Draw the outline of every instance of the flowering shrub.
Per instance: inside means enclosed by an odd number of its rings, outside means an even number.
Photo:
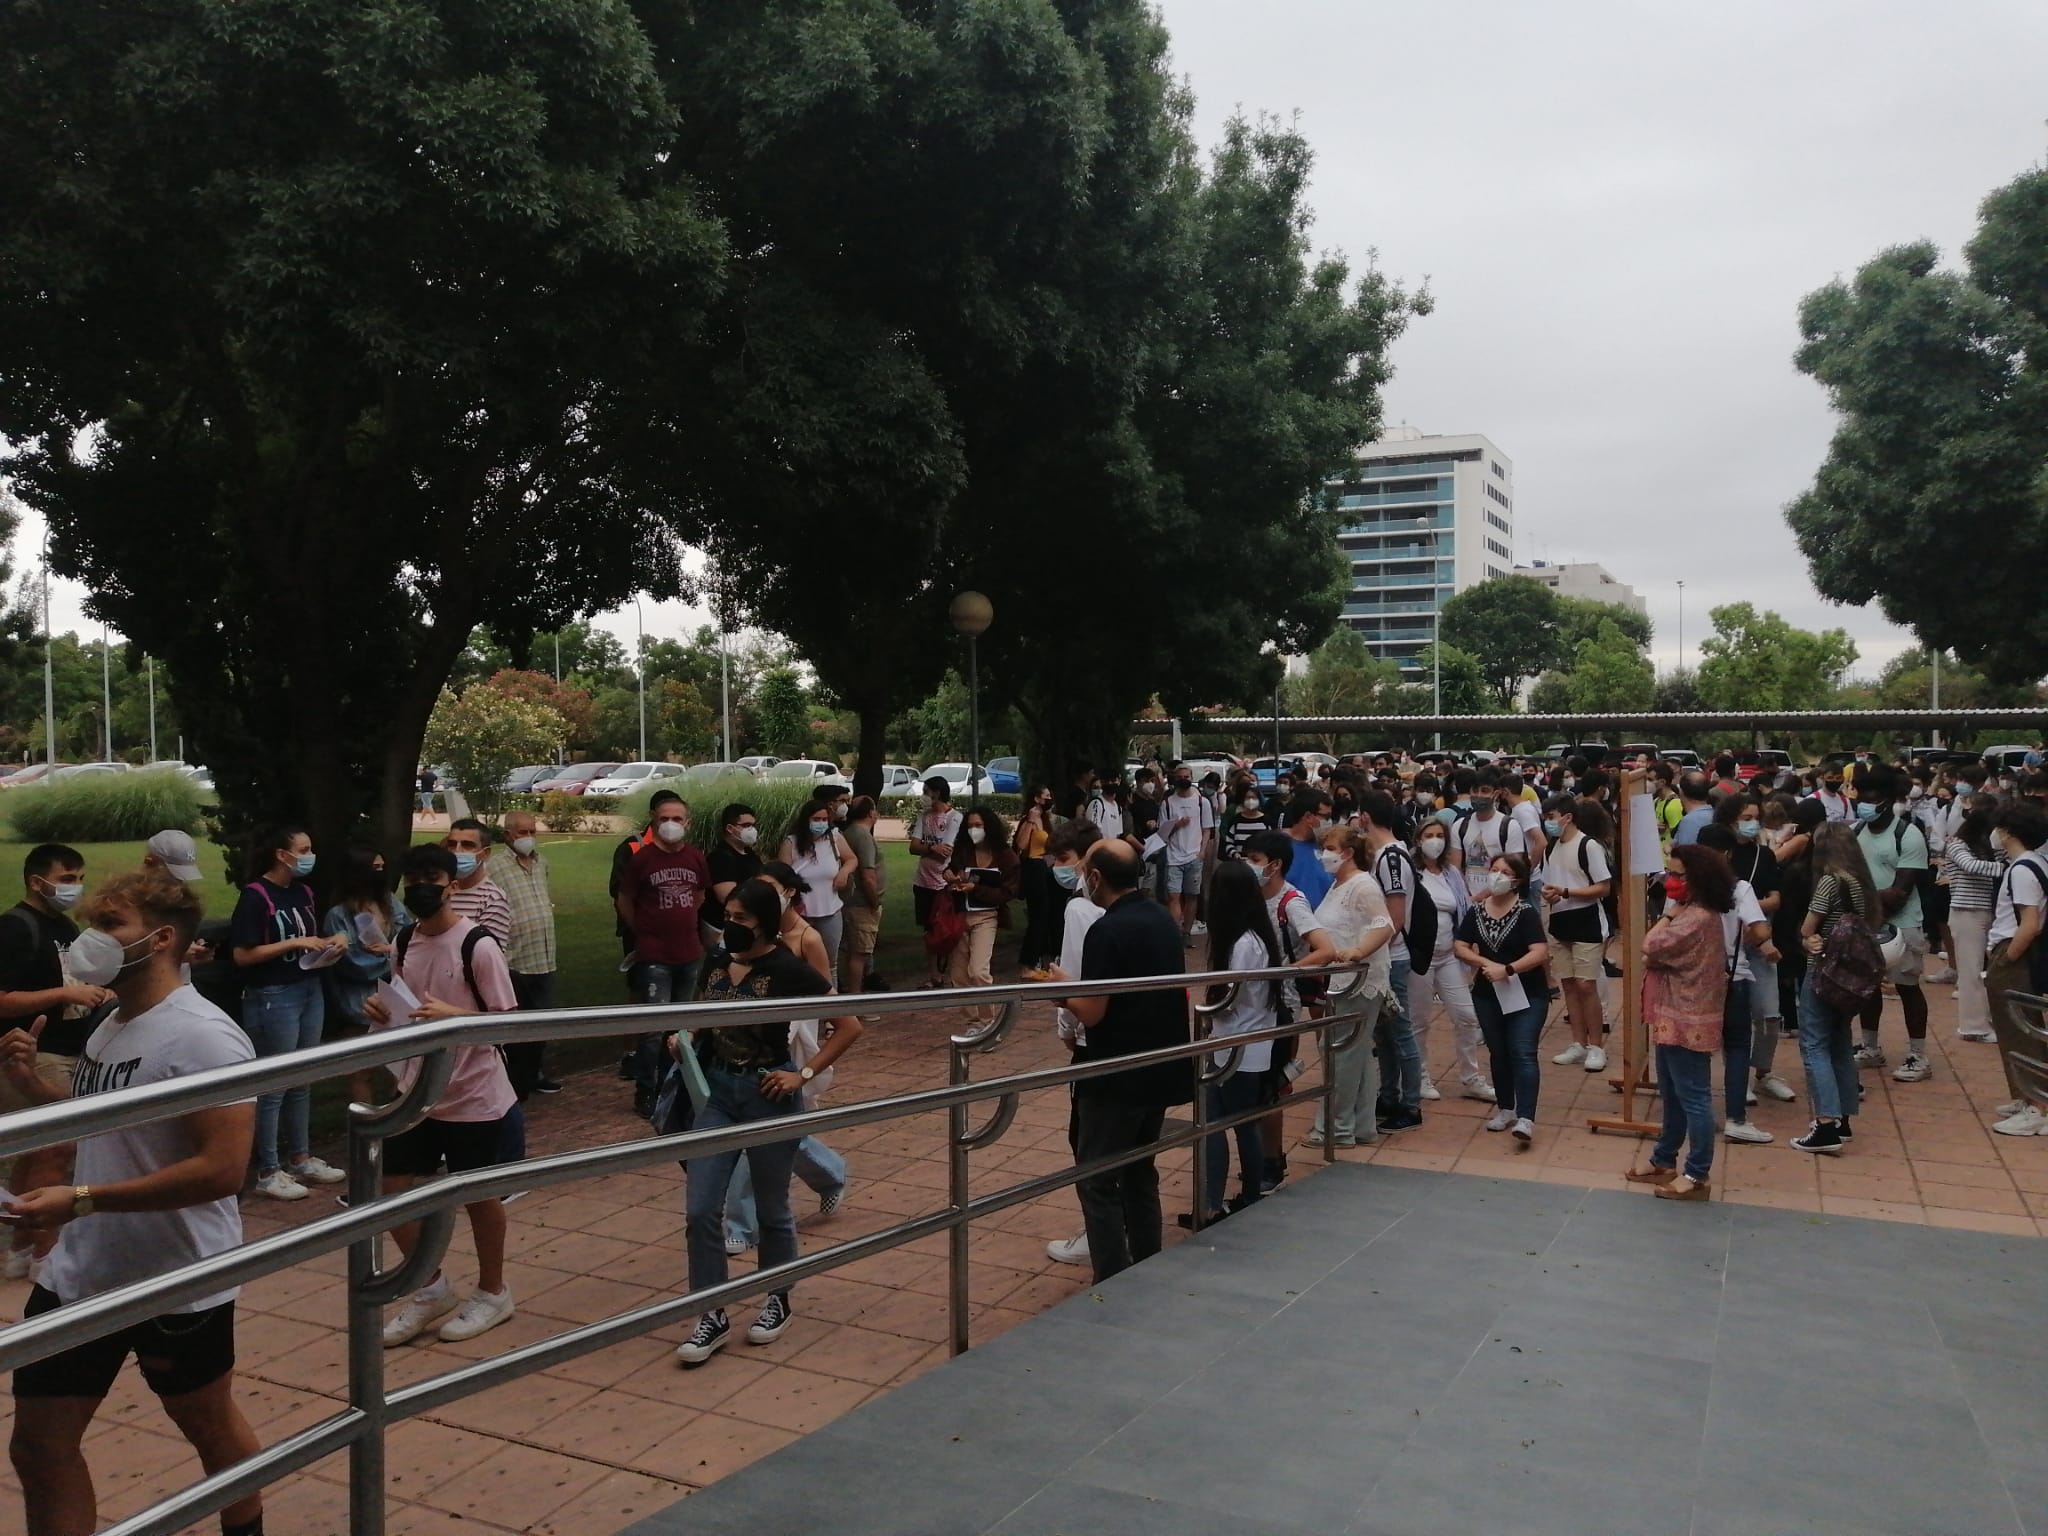
[[[555,710],[533,699],[513,696],[485,684],[474,684],[458,696],[444,688],[428,724],[422,750],[430,760],[447,764],[475,816],[496,816],[504,797],[501,786],[514,767],[549,760],[566,733],[566,724]]]

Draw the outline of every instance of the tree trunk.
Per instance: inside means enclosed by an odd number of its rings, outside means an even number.
[[[879,706],[869,705],[858,709],[859,728],[857,764],[853,782],[853,794],[880,797],[882,790],[882,767],[886,752],[886,730],[891,714]]]

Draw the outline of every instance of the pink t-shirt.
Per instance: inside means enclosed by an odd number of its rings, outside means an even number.
[[[480,1122],[501,1119],[517,1102],[502,1055],[494,1044],[458,1047],[451,1084],[429,1112],[429,1118],[453,1122]],[[464,936],[476,925],[461,918],[445,932],[434,936],[413,930],[399,977],[423,1003],[430,995],[470,1011],[478,1006],[464,975],[461,953]],[[485,1011],[515,1011],[517,1003],[501,947],[487,936],[473,949],[472,968]],[[419,1060],[411,1058],[392,1067],[401,1091],[409,1089],[419,1072]]]

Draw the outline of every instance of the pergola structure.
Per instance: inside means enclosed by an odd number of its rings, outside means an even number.
[[[2048,708],[1997,708],[1758,711],[1639,712],[1535,714],[1336,716],[1207,716],[1133,721],[1132,734],[1145,737],[1180,731],[1258,737],[1279,741],[1303,735],[1382,735],[1392,738],[1439,732],[1447,736],[1479,737],[1548,735],[1572,743],[1614,737],[1677,745],[1701,735],[1871,731],[1941,733],[1958,738],[2005,730],[2018,734],[2048,730]]]

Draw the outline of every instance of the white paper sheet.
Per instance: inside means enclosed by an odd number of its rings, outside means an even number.
[[[1503,1013],[1513,1013],[1526,1008],[1529,1002],[1522,978],[1517,974],[1511,972],[1506,981],[1490,982],[1497,1005]]]
[[[1634,876],[1649,876],[1661,873],[1665,867],[1654,798],[1648,794],[1636,794],[1629,797],[1630,836],[1626,864],[1628,874]]]
[[[313,971],[326,968],[339,962],[345,954],[345,948],[337,947],[323,950],[301,952],[298,961],[299,966],[302,970]]]
[[[375,998],[385,1009],[390,1025],[396,1026],[413,1022],[412,1014],[422,1006],[420,1000],[401,978],[391,977],[378,982]]]

